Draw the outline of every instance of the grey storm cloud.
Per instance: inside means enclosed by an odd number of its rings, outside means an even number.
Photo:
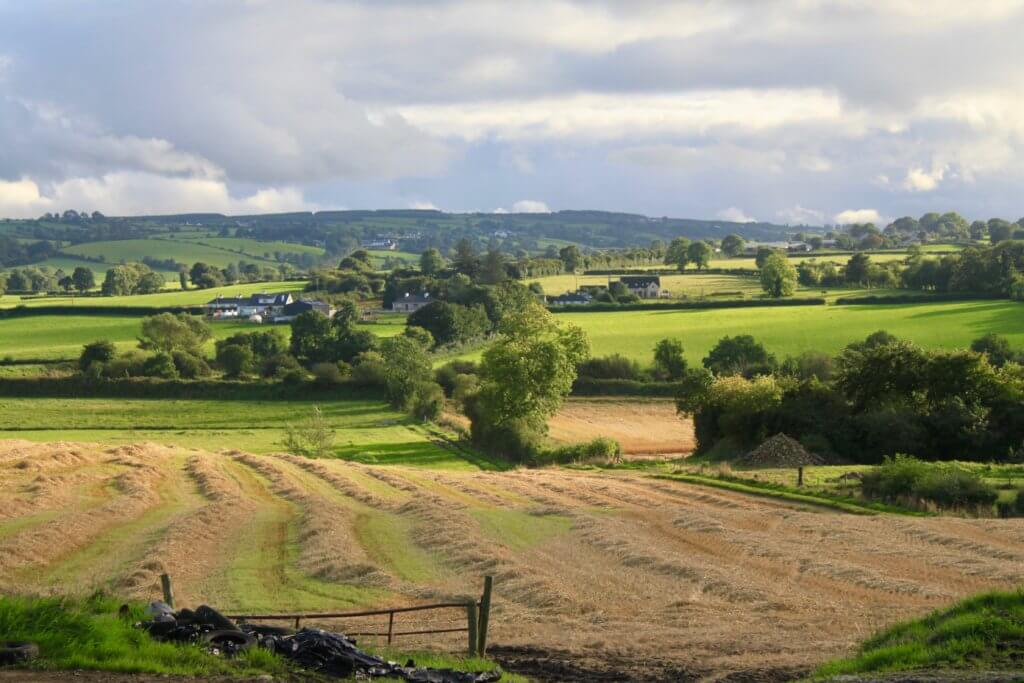
[[[977,217],[1024,213],[1009,188],[1023,179],[1024,93],[1024,7],[1021,2],[741,0],[714,2],[397,1],[95,2],[0,0],[0,215],[27,215],[65,207],[121,212],[155,210],[287,210],[312,207],[401,206],[599,208],[691,216],[755,216],[762,219],[827,222],[849,210],[871,209],[881,217],[952,208]]]

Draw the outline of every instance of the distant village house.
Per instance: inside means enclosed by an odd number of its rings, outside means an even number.
[[[656,276],[624,276],[619,279],[626,287],[630,293],[642,299],[655,299],[663,296],[660,277]]]
[[[414,313],[434,301],[429,297],[429,293],[422,295],[416,295],[407,293],[402,297],[392,302],[392,310],[396,312]]]

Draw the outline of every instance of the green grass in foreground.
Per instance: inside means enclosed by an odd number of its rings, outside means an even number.
[[[820,679],[843,674],[851,674],[915,670],[966,669],[998,670],[1022,668],[1021,656],[1024,651],[1024,591],[987,593],[967,599],[949,608],[937,611],[921,619],[901,623],[877,634],[865,642],[854,657],[824,664],[815,673],[813,678]]]
[[[2,596],[0,600],[0,634],[4,640],[25,640],[34,642],[40,647],[40,657],[32,666],[43,669],[76,669],[183,675],[249,675],[263,673],[286,673],[286,663],[266,651],[252,650],[231,661],[210,655],[196,647],[157,642],[142,630],[133,629],[132,623],[143,619],[141,604],[132,605],[131,613],[126,620],[117,615],[119,603],[109,598],[95,597],[85,599]]]
[[[852,514],[873,515],[885,512],[915,516],[922,516],[926,514],[892,505],[850,497],[828,494],[820,492],[809,492],[772,483],[693,474],[676,473],[653,475],[659,478],[724,489],[740,493],[784,500],[790,502],[825,507]]]
[[[103,596],[79,598],[0,596],[0,639],[36,642],[40,649],[40,657],[31,664],[32,668],[48,670],[87,670],[168,675],[206,676],[227,676],[286,675],[293,671],[288,662],[262,649],[249,650],[232,659],[215,656],[196,646],[157,642],[132,624],[144,618],[142,604],[132,603],[126,619],[118,616],[119,602]],[[386,659],[402,662],[412,659],[421,667],[449,668],[477,672],[494,670],[498,666],[492,661],[478,657],[461,657],[425,651],[405,651],[392,648],[374,651]],[[501,680],[511,683],[523,683],[525,678],[506,674]]]

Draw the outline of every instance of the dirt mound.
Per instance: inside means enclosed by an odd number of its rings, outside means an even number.
[[[806,450],[799,442],[784,434],[780,433],[766,440],[759,446],[736,461],[738,465],[754,467],[795,467],[825,464],[825,460],[821,457]]]

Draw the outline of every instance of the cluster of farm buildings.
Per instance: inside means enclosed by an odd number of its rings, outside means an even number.
[[[268,294],[263,293],[248,296],[228,297],[219,296],[205,304],[207,315],[214,319],[237,319],[248,320],[255,323],[278,323],[289,322],[306,311],[317,311],[329,317],[333,316],[334,311],[329,304],[314,300],[296,300],[290,293]]]

